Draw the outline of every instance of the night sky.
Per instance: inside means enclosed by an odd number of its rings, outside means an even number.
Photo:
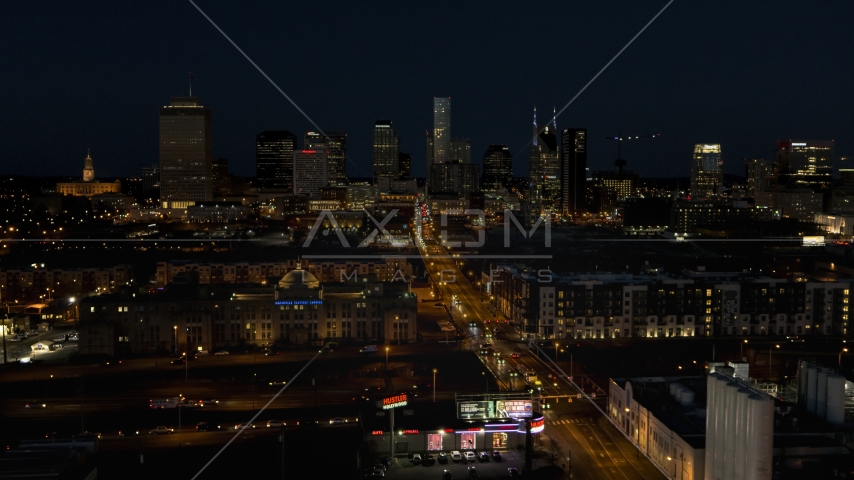
[[[560,109],[667,1],[431,2],[233,2],[198,0],[198,5],[324,129],[349,132],[349,176],[371,175],[371,132],[375,119],[392,119],[401,137],[401,150],[412,153],[415,175],[423,175],[426,130],[432,127],[432,96],[452,96],[452,135],[472,138],[472,158],[479,161],[489,143],[506,143],[513,153],[515,174],[526,175],[533,104],[538,105],[540,124],[548,119],[553,105]],[[158,109],[174,95],[187,95],[187,71],[194,73],[193,91],[212,112],[214,156],[229,158],[232,172],[254,176],[254,137],[264,129],[286,129],[300,135],[313,127],[185,0],[147,0],[143,2],[6,0],[0,22],[0,172],[30,175],[80,175],[87,147],[91,147],[98,177],[138,175],[140,167],[158,163]],[[721,143],[727,173],[743,174],[743,157],[773,157],[777,138],[836,139],[837,156],[852,153],[852,47],[854,43],[854,1],[675,1],[558,120],[558,125],[589,128],[589,166],[594,169],[611,168],[617,150],[606,135],[661,133],[663,137],[624,146],[629,168],[647,176],[688,175],[693,143]]]

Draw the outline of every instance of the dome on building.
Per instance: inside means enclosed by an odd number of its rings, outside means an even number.
[[[289,272],[278,282],[278,287],[283,289],[298,288],[315,288],[319,287],[319,282],[315,276],[310,272],[306,270],[302,270],[299,265],[296,269]]]

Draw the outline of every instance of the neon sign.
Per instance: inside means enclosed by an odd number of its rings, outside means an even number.
[[[401,394],[396,396],[388,397],[383,399],[383,409],[386,410],[408,405],[407,404],[407,394]]]
[[[323,303],[322,300],[280,300],[273,303],[276,305],[320,305]]]
[[[381,430],[375,430],[370,433],[375,436],[382,435],[383,435],[384,432]]]
[[[402,430],[404,431],[402,432],[404,435],[409,434],[418,434],[419,432],[419,430],[415,429],[410,429],[406,430]]]

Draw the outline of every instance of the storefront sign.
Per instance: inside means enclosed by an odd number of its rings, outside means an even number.
[[[323,300],[280,300],[273,303],[276,305],[321,305]]]
[[[401,394],[396,396],[388,397],[383,399],[383,409],[386,410],[404,406],[408,405],[407,404],[407,394]]]
[[[419,432],[419,430],[415,429],[409,429],[401,431],[403,432],[401,433],[405,435],[410,434],[418,434]]]
[[[468,401],[464,402],[458,402],[458,419],[479,419],[494,418],[494,402],[490,401]]]
[[[543,431],[544,429],[544,419],[539,419],[537,420],[531,421],[531,433],[538,433]]]
[[[383,435],[384,432],[381,430],[375,430],[370,433],[375,436],[382,435]]]

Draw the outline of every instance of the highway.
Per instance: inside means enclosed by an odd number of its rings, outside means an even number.
[[[528,388],[522,376],[511,376],[512,372],[535,371],[543,389],[533,393],[541,395],[546,419],[545,434],[558,440],[571,458],[571,472],[574,479],[599,479],[620,480],[659,479],[664,477],[649,460],[637,454],[637,449],[587,400],[579,398],[579,392],[566,381],[557,377],[518,336],[501,316],[493,316],[493,308],[485,294],[465,277],[454,260],[465,262],[465,258],[455,257],[430,234],[431,229],[425,227],[423,241],[417,244],[428,272],[440,294],[440,301],[450,308],[453,319],[466,335],[468,348],[479,352],[482,343],[492,343],[494,353],[479,356],[484,366],[495,378],[500,388],[509,391],[522,391]],[[603,394],[594,400],[604,411],[607,399]],[[501,331],[487,339],[487,334],[497,326]]]

